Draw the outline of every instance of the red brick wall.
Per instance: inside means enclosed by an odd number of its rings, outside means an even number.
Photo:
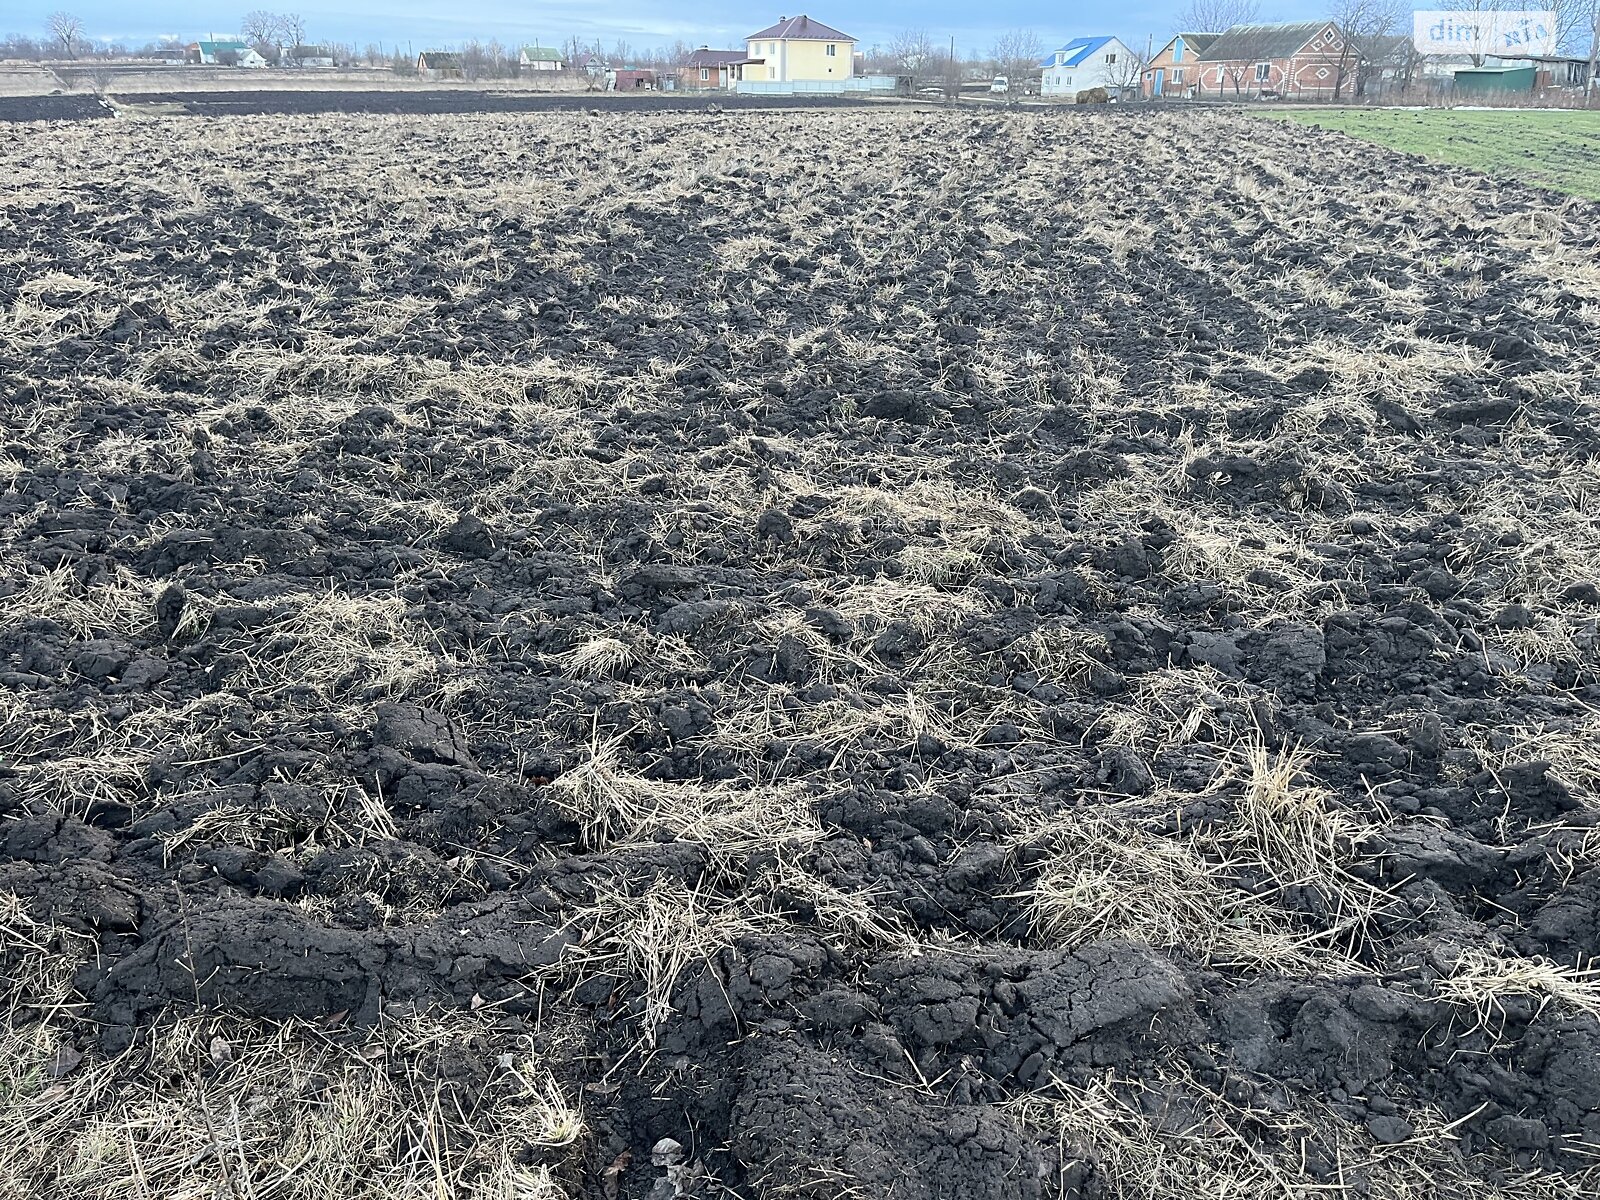
[[[1191,87],[1197,82],[1205,65],[1198,61],[1198,53],[1191,47],[1186,47],[1183,61],[1175,64],[1172,54],[1172,48],[1170,44],[1150,61],[1145,70],[1142,81],[1143,94],[1148,98],[1153,97],[1154,82],[1153,71],[1161,68],[1165,73],[1164,96],[1175,97],[1186,95]],[[1183,71],[1182,83],[1173,83],[1173,71]]]
[[[1309,49],[1288,58],[1265,59],[1270,68],[1266,80],[1256,81],[1256,64],[1249,62],[1205,62],[1201,83],[1206,93],[1234,95],[1234,76],[1238,76],[1238,95],[1255,96],[1263,91],[1273,91],[1289,99],[1305,96],[1330,96],[1339,81],[1339,59],[1344,43],[1337,35],[1330,42],[1316,41]],[[1355,62],[1344,62],[1344,81],[1347,89],[1355,72]]]
[[[1263,90],[1271,90],[1287,98],[1329,98],[1338,83],[1343,42],[1336,32],[1332,40],[1324,40],[1320,34],[1309,46],[1293,56],[1268,60],[1270,71],[1266,81],[1256,81],[1256,62],[1203,63],[1204,74],[1200,81],[1205,92],[1233,96],[1235,92],[1233,79],[1238,76],[1239,96],[1257,95]],[[1343,63],[1346,91],[1351,85],[1354,73],[1354,61]]]

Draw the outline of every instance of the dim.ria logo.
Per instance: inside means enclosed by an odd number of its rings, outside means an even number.
[[[1458,54],[1523,57],[1549,55],[1555,52],[1556,34],[1556,12],[1547,10],[1419,10],[1414,13],[1414,46],[1424,54]]]

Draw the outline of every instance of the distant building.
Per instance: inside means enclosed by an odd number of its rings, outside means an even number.
[[[205,65],[219,65],[249,68],[263,68],[269,65],[267,60],[247,42],[240,40],[228,39],[198,41],[187,47],[189,62]]]
[[[1201,54],[1201,84],[1207,93],[1231,96],[1297,99],[1327,99],[1355,81],[1357,56],[1331,20],[1281,24],[1241,24],[1230,27]]]
[[[1200,74],[1199,57],[1220,35],[1216,33],[1178,33],[1153,56],[1143,72],[1142,90],[1145,97],[1152,99],[1183,97],[1195,94]]]
[[[678,71],[680,88],[690,90],[732,90],[742,78],[745,66],[750,60],[744,50],[715,50],[702,47],[690,55]]]
[[[1587,57],[1561,56],[1557,55],[1539,56],[1488,56],[1484,63],[1485,67],[1534,68],[1532,90],[1541,91],[1556,89],[1583,89],[1589,81],[1589,63]]]
[[[1137,54],[1114,36],[1097,36],[1075,39],[1040,61],[1041,74],[1040,96],[1073,97],[1077,92],[1101,88],[1114,95],[1138,87],[1140,75],[1140,61]]]
[[[560,50],[533,45],[522,47],[519,57],[519,64],[523,70],[539,72],[559,72],[565,69],[566,65]]]
[[[855,38],[802,15],[780,18],[778,23],[747,37],[747,61],[742,70],[742,79],[773,82],[840,81],[853,76]]]
[[[336,58],[327,47],[297,45],[285,49],[280,58],[280,65],[310,68],[332,68],[336,66]]]
[[[436,81],[447,80],[459,80],[464,78],[463,68],[460,56],[456,53],[435,51],[422,51],[418,57],[416,67],[418,76],[426,80]]]
[[[655,90],[658,86],[656,73],[653,69],[619,68],[607,72],[605,90],[612,91]]]

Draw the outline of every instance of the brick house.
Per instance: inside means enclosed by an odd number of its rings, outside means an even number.
[[[1340,96],[1355,76],[1355,52],[1332,21],[1279,24],[1243,24],[1230,27],[1200,55],[1198,85],[1203,94],[1291,99],[1328,99]]]
[[[1146,65],[1142,82],[1143,95],[1147,99],[1187,97],[1196,94],[1201,69],[1200,60],[1205,51],[1219,38],[1219,33],[1177,33]]]
[[[744,50],[713,50],[703,46],[691,54],[678,69],[680,88],[686,90],[732,90],[742,77],[744,66],[751,61]]]
[[[432,51],[419,52],[416,65],[416,72],[419,77],[429,81],[450,80],[459,80],[464,78],[464,69],[460,55],[452,52]]]

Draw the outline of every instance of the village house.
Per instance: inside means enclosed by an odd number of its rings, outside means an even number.
[[[1280,24],[1242,24],[1229,27],[1200,56],[1198,84],[1208,93],[1232,96],[1296,99],[1328,99],[1341,92],[1355,78],[1355,55],[1333,21],[1316,21]]]
[[[609,70],[606,75],[605,91],[617,91],[654,90],[658,87],[657,75],[654,69],[629,67]]]
[[[1192,96],[1196,94],[1200,71],[1199,58],[1220,35],[1216,33],[1187,32],[1177,34],[1152,57],[1143,74],[1142,92],[1147,99],[1154,99]]]
[[[190,62],[205,65],[219,65],[249,68],[265,68],[269,63],[258,51],[242,40],[228,39],[198,41],[187,46],[187,56]]]
[[[169,66],[179,66],[186,65],[191,61],[187,49],[180,45],[175,44],[161,46],[153,49],[137,52],[132,57],[138,61],[154,65]]]
[[[560,50],[533,45],[522,47],[519,57],[519,64],[522,70],[536,72],[561,72],[566,66]]]
[[[1046,57],[1039,64],[1042,70],[1040,96],[1073,98],[1078,92],[1102,88],[1109,93],[1118,94],[1138,86],[1140,63],[1138,56],[1115,36],[1098,36],[1075,39]]]
[[[450,80],[460,80],[464,78],[463,66],[459,53],[426,50],[419,53],[416,65],[416,72],[420,78],[431,81]]]
[[[703,46],[688,57],[678,71],[680,88],[687,90],[733,90],[742,77],[745,66],[750,59],[743,50],[713,50]]]
[[[328,47],[297,45],[284,49],[279,64],[304,68],[332,68],[337,66],[335,56]]]
[[[776,82],[841,81],[853,76],[855,38],[801,15],[796,17],[780,17],[778,23],[747,37],[747,64],[743,69],[743,79]]]

